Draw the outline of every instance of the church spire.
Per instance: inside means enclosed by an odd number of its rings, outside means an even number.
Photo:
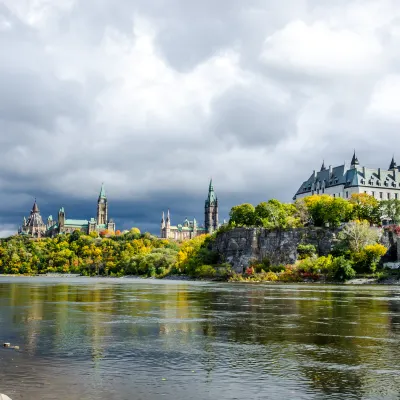
[[[321,167],[321,171],[327,170],[326,169],[325,164],[324,163],[324,159]]]
[[[395,169],[397,168],[397,164],[394,159],[394,156],[392,156],[392,158],[389,168],[389,170]]]
[[[356,154],[355,149],[353,155],[351,162],[351,166],[355,167],[355,166],[359,165],[359,162],[357,157]]]
[[[217,201],[216,195],[215,194],[213,185],[212,180],[211,178],[210,181],[208,194],[208,196],[207,200],[209,204],[211,204]]]
[[[32,209],[32,213],[39,213],[39,208],[37,204],[36,198],[35,197],[34,203]]]
[[[101,190],[100,189],[99,199],[103,198],[106,199],[106,195],[104,183],[102,183]]]
[[[167,215],[166,222],[170,222],[170,211],[168,208]]]

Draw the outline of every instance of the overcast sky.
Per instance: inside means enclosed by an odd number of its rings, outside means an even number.
[[[186,216],[203,221],[204,203],[211,176],[220,202],[220,219],[227,217],[231,206],[245,202],[257,203],[272,198],[289,202],[299,186],[322,163],[337,165],[350,160],[355,147],[361,165],[388,167],[392,154],[400,158],[400,11],[398,0],[284,0],[0,0],[0,197],[0,229],[2,237],[16,230],[24,215],[28,215],[36,196],[44,218],[65,206],[67,218],[89,218],[95,215],[97,196],[104,180],[109,200],[109,213],[121,230],[133,226],[158,234],[162,210],[171,209],[172,223],[177,224]]]

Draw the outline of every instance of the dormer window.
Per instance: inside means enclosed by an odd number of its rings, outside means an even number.
[[[363,178],[361,181],[362,186],[363,185],[365,184],[365,180]]]
[[[396,183],[394,182],[392,182],[392,187],[396,187]]]

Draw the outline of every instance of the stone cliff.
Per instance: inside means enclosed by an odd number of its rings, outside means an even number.
[[[299,244],[310,244],[315,246],[320,256],[327,255],[332,249],[337,239],[337,234],[340,230],[333,230],[325,228],[308,227],[306,228],[300,228],[283,231],[273,231],[260,228],[237,228],[223,232],[218,233],[214,243],[213,241],[212,249],[218,253],[223,261],[229,262],[237,272],[242,272],[244,268],[249,265],[250,260],[256,259],[261,262],[264,258],[268,258],[272,265],[287,264],[292,264],[298,259],[297,248]],[[397,242],[392,235],[385,233],[382,237],[382,242],[389,248],[388,259],[397,259]]]

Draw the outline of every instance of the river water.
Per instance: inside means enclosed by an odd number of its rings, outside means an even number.
[[[49,399],[78,400],[106,399],[119,400],[144,399],[361,399],[400,398],[400,288],[377,286],[265,285],[160,281],[125,279],[65,278],[4,278],[0,280],[0,341],[20,346],[20,351],[0,348],[0,391],[13,399],[45,400]]]

